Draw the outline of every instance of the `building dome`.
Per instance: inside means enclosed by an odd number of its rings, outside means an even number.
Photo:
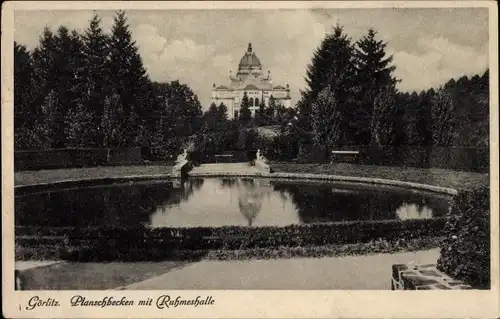
[[[241,59],[239,65],[238,69],[239,71],[253,69],[262,70],[262,66],[260,61],[253,51],[252,52],[252,47],[251,43],[249,43],[247,51]]]

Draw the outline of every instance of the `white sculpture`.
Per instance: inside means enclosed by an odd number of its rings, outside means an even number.
[[[187,149],[184,149],[184,152],[177,157],[176,161],[177,165],[179,163],[185,162],[183,161],[187,160]]]
[[[266,163],[267,161],[261,153],[259,148],[257,151],[256,158],[259,161]]]
[[[184,149],[184,152],[177,157],[175,164],[172,170],[175,175],[182,175],[182,168],[188,163],[187,156],[187,149]]]
[[[270,173],[270,167],[267,163],[267,161],[264,156],[263,157],[261,153],[259,148],[257,151],[255,163],[256,167],[261,171],[265,173]]]

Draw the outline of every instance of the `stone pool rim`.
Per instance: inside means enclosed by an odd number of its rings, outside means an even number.
[[[416,190],[421,190],[448,195],[454,196],[458,194],[457,189],[420,183],[374,177],[366,177],[335,175],[279,172],[271,173],[239,173],[217,172],[210,173],[194,174],[188,174],[187,178],[191,177],[198,178],[248,177],[255,177],[255,178],[288,180],[292,181],[301,180],[305,181],[309,180],[335,182],[335,181],[365,184],[392,186]],[[68,187],[74,186],[103,185],[110,183],[157,180],[179,180],[181,177],[171,174],[147,174],[99,178],[65,179],[56,181],[27,184],[14,185],[14,189],[25,190],[65,186]]]

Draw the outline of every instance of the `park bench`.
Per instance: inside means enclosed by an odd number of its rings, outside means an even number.
[[[232,162],[232,159],[233,155],[231,154],[219,154],[215,155],[215,157],[216,163],[219,163],[219,160],[222,159],[229,160],[229,162]]]
[[[357,162],[357,161],[359,157],[359,151],[343,151],[335,150],[331,152],[332,156],[332,163],[337,162]]]

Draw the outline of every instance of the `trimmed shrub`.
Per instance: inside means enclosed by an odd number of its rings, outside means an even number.
[[[445,235],[441,248],[441,255],[438,261],[438,269],[457,279],[463,280],[475,288],[486,289],[490,289],[490,191],[489,187],[484,187],[474,190],[464,191],[457,195],[452,204],[450,214],[450,218],[446,224],[444,229]]]
[[[99,227],[93,228],[84,228],[70,227],[55,229],[39,227],[16,227],[16,245],[29,248],[33,245],[38,245],[37,240],[52,235],[51,243],[58,247],[65,247],[67,254],[62,258],[74,260],[136,260],[141,259],[146,260],[168,258],[173,251],[186,251],[233,250],[286,247],[317,247],[327,245],[365,243],[381,239],[388,241],[408,241],[421,238],[439,237],[443,235],[443,228],[446,222],[445,218],[411,220],[363,221],[301,225],[292,225],[284,227],[257,227],[237,226],[181,228],[146,228],[142,227],[126,228]]]
[[[132,148],[77,148],[55,149],[20,151],[14,151],[14,171],[49,169],[66,168],[89,167],[117,164],[137,164],[143,161],[141,147],[136,147]]]
[[[297,163],[328,163],[330,158],[330,147],[319,145],[303,144],[299,146],[298,157]]]

